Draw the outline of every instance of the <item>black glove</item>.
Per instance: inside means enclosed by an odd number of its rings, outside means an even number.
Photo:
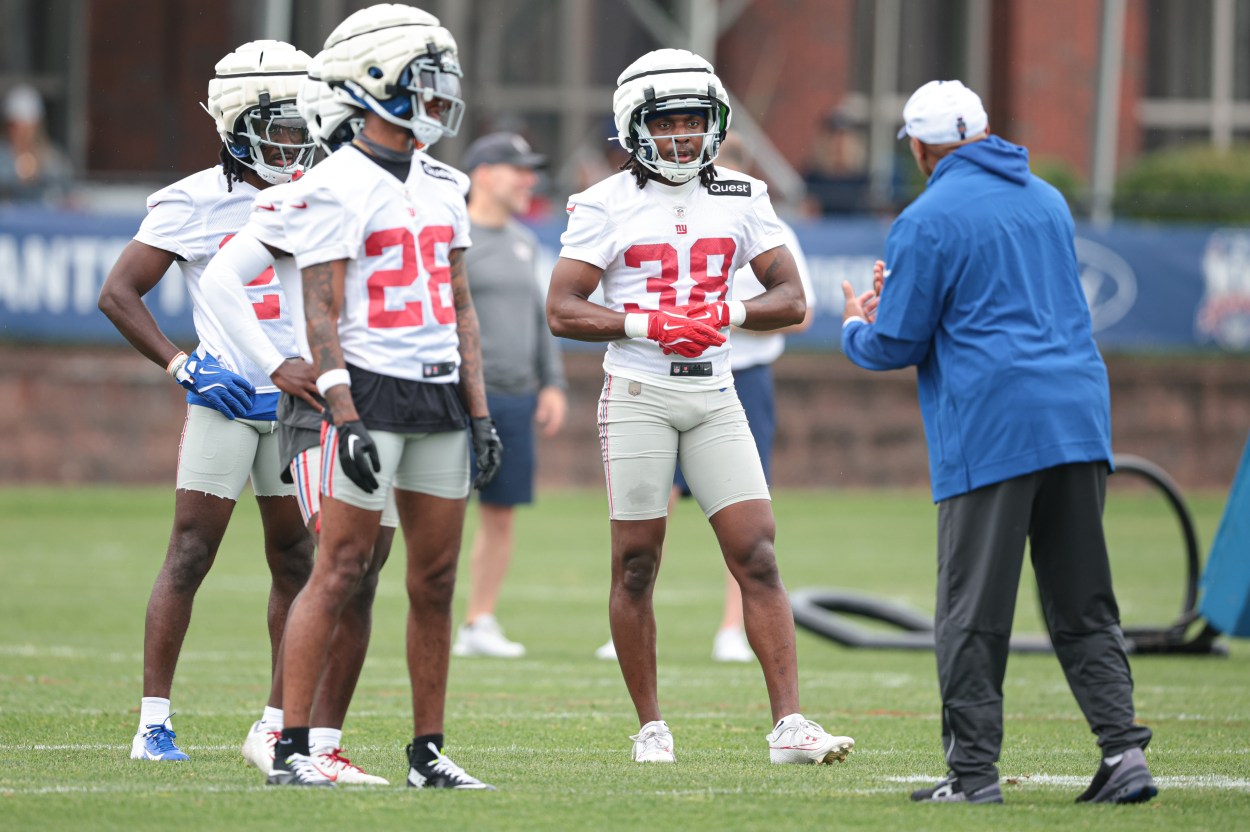
[[[478,472],[472,487],[480,490],[489,484],[497,474],[502,462],[503,444],[496,430],[494,422],[490,417],[471,418],[470,429],[474,455]]]
[[[367,493],[371,493],[377,489],[378,483],[374,474],[380,471],[380,462],[376,446],[362,422],[358,420],[352,420],[336,426],[339,461],[343,471],[357,486]]]

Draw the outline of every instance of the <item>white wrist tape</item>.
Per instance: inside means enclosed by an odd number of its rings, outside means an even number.
[[[744,302],[740,301],[732,300],[726,303],[729,311],[729,325],[741,327],[745,321],[747,313]]]
[[[188,355],[181,351],[172,358],[166,368],[166,373],[176,380],[179,372],[188,360]]]
[[[316,386],[320,394],[325,397],[330,388],[340,385],[344,385],[351,386],[351,379],[349,371],[344,368],[330,370],[320,375],[316,380]]]
[[[625,317],[624,326],[625,336],[631,338],[646,338],[648,331],[648,314],[644,313],[627,313]]]

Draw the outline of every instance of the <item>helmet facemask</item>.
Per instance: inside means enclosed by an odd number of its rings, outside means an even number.
[[[269,184],[280,184],[288,182],[310,165],[316,146],[310,137],[308,129],[293,100],[270,102],[268,93],[261,93],[259,104],[243,113],[236,122],[227,146],[232,156],[248,167]]]
[[[684,183],[695,177],[716,158],[724,132],[724,120],[719,101],[715,97],[681,96],[659,100],[650,98],[636,110],[630,124],[633,156],[644,167],[674,183]],[[669,136],[652,137],[646,122],[666,113],[699,111],[703,113],[706,128],[700,133],[679,133]],[[701,147],[695,158],[685,162],[677,161],[677,139],[701,139]]]
[[[427,148],[445,136],[455,136],[459,131],[465,107],[461,92],[462,73],[454,53],[448,50],[435,51],[431,45],[430,51],[415,58],[401,73],[396,84],[387,85],[387,92],[393,93],[393,97],[379,101],[350,79],[343,83],[352,94],[373,112],[392,123],[410,130],[416,140]]]

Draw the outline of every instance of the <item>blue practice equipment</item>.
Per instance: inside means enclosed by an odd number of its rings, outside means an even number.
[[[1231,636],[1250,636],[1250,441],[1248,441],[1232,486],[1202,580],[1203,597],[1200,612],[1218,631]]]

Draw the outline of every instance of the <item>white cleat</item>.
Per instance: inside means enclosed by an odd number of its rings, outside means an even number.
[[[339,785],[389,785],[389,781],[379,776],[369,774],[341,754],[342,748],[327,749],[313,749],[312,757],[313,763],[319,772],[327,779]]]
[[[755,661],[755,656],[741,627],[721,629],[715,636],[712,653],[713,660],[719,662],[737,662],[742,663]]]
[[[796,713],[785,717],[778,722],[773,732],[767,735],[771,762],[777,764],[830,764],[835,761],[844,762],[853,749],[856,742],[850,737],[831,735],[818,724]]]
[[[672,734],[665,721],[657,720],[643,725],[638,734],[630,737],[633,741],[632,758],[635,762],[675,763],[674,744]]]
[[[471,624],[462,625],[452,649],[452,655],[460,657],[469,657],[518,658],[525,655],[525,647],[519,643],[508,640],[493,615],[484,615],[479,617]]]
[[[253,725],[240,749],[244,759],[248,764],[264,772],[273,770],[274,750],[282,732],[267,730],[261,722],[257,721]]]
[[[614,661],[618,658],[613,639],[609,639],[605,644],[596,649],[595,653],[596,659]]]

